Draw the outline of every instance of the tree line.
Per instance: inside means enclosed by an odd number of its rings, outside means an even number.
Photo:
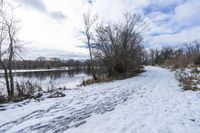
[[[37,59],[33,60],[13,60],[13,62],[12,69],[16,70],[17,69],[46,69],[61,68],[65,67],[72,68],[76,68],[85,67],[85,68],[89,66],[89,61],[87,60],[81,61],[72,59],[66,60],[61,59],[57,58],[52,58],[48,59],[44,57],[38,57]],[[6,64],[8,62],[5,58],[5,60],[3,60],[4,64]],[[2,66],[0,66],[0,69],[2,69]]]
[[[194,41],[181,44],[177,47],[168,46],[157,49],[148,49],[143,56],[143,62],[144,64],[155,65],[164,65],[178,67],[185,67],[189,65],[200,65],[200,43],[199,39]]]

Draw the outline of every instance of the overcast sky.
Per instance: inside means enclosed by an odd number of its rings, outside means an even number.
[[[56,57],[67,59],[68,58],[88,58],[88,50],[81,46],[85,45],[80,38],[80,31],[83,29],[82,18],[83,13],[89,9],[96,13],[98,13],[101,20],[106,21],[116,22],[121,20],[124,12],[129,12],[133,13],[135,12],[140,13],[149,24],[151,29],[148,33],[145,34],[145,43],[146,47],[160,47],[168,45],[177,45],[181,43],[191,41],[196,39],[200,39],[200,0],[8,0],[16,9],[16,15],[21,19],[21,25],[20,38],[26,42],[31,42],[26,45],[26,52],[22,55],[26,58],[35,58],[39,56]]]

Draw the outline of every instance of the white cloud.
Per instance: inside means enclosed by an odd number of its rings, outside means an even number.
[[[153,37],[154,38],[149,38],[149,43],[150,43],[152,47],[156,47],[169,46],[178,45],[185,42],[188,42],[199,39],[200,37],[200,26],[198,27],[196,27],[188,30],[184,30],[178,33],[172,34],[165,34]]]
[[[18,0],[21,4],[27,7],[30,7],[40,11],[45,12],[47,11],[46,7],[42,0]]]
[[[123,14],[127,12],[132,12],[132,13],[136,12],[138,13],[142,13],[142,9],[149,4],[148,0],[115,0],[96,0],[93,5],[92,9],[96,12],[98,12],[100,16],[103,20],[108,21],[117,22],[123,18]]]
[[[58,8],[59,4],[65,5],[66,1],[61,3],[58,2],[58,4],[58,5],[53,4],[57,2],[50,2],[44,1],[45,7],[46,5],[47,10],[51,12],[59,10],[61,14],[59,16],[58,13],[54,14],[54,17],[63,17],[62,13],[69,14],[70,17],[68,21],[68,18],[58,22],[56,19],[52,19],[48,14],[39,12],[37,10],[33,10],[23,6],[21,6],[15,10],[18,17],[20,17],[21,21],[20,25],[21,29],[19,36],[20,38],[26,42],[31,42],[26,45],[27,50],[30,51],[29,54],[35,54],[30,52],[33,46],[36,49],[40,48],[44,51],[48,49],[53,49],[62,50],[66,51],[66,56],[68,52],[69,53],[80,53],[80,55],[84,56],[84,57],[88,55],[87,50],[82,48],[76,47],[79,46],[82,42],[76,38],[77,30],[80,26],[82,22],[81,13],[81,8],[79,12],[75,12],[74,9],[65,9],[64,6],[62,8]],[[15,2],[12,3],[16,6],[22,4],[15,1]],[[52,7],[48,4],[52,3]],[[76,2],[75,4],[74,2],[74,6],[77,4]],[[79,3],[78,2],[79,5],[83,3]],[[71,7],[73,7],[72,4]]]
[[[106,21],[119,22],[123,17],[123,13],[127,12],[136,13],[134,12],[140,13],[144,16],[145,14],[145,19],[150,25],[151,31],[145,34],[146,40],[151,44],[159,46],[161,44],[174,44],[179,42],[188,41],[195,39],[200,39],[200,13],[200,4],[199,0],[188,0],[184,2],[186,0],[93,0],[89,2],[86,0],[25,0],[9,0],[14,6],[21,5],[20,7],[16,9],[16,13],[21,19],[21,26],[20,37],[27,42],[32,42],[25,47],[29,47],[26,49],[43,49],[52,52],[45,52],[53,57],[57,54],[49,54],[57,51],[51,50],[53,49],[60,51],[72,54],[72,57],[79,55],[84,57],[88,56],[88,50],[83,48],[77,47],[83,44],[82,40],[80,40],[77,36],[80,30],[83,29],[82,17],[83,13],[90,9],[95,13],[99,13],[100,19]],[[23,4],[18,2],[26,1],[29,6],[24,6]],[[156,10],[149,10],[146,16],[145,12],[147,8],[151,9],[152,8]],[[36,56],[35,52],[31,53],[31,50],[29,53]],[[60,21],[56,21],[59,17]],[[69,57],[69,54],[66,55]]]
[[[170,19],[172,15],[171,14],[167,14],[157,11],[156,12],[152,12],[148,14],[148,16],[151,20],[152,18],[153,23],[154,22],[162,23],[162,22],[167,20]]]
[[[177,5],[185,1],[183,0],[149,0],[151,6],[154,6],[162,8],[166,8],[168,6],[172,6]]]
[[[180,2],[174,9],[174,10],[167,12],[160,12],[163,11],[152,12],[148,14],[147,19],[150,24],[151,30],[149,33],[150,36],[147,36],[147,40],[150,45],[149,46],[155,47],[159,47],[165,45],[176,45],[184,42],[191,41],[198,39],[200,39],[200,13],[199,15],[200,9],[200,4],[199,0],[189,0],[182,4],[180,0],[179,2]]]
[[[160,34],[170,33],[174,31],[170,28],[168,23],[167,22],[171,19],[172,15],[171,14],[167,14],[160,12],[156,11],[158,12],[152,12],[147,15],[149,16],[146,16],[145,21],[147,21],[149,23],[149,27],[152,29],[148,32],[149,35]]]
[[[176,24],[178,24],[182,26],[187,25],[191,25],[195,23],[200,23],[200,1],[198,0],[189,0],[183,4],[180,5],[176,7],[174,17],[172,18],[172,22]]]

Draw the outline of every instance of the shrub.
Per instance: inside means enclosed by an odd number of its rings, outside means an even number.
[[[16,88],[17,92],[13,99],[15,101],[20,101],[24,99],[33,98],[38,98],[42,96],[40,93],[37,93],[42,91],[42,88],[36,83],[30,82],[32,81],[26,80],[28,81],[21,81],[21,83],[16,82],[18,83],[16,83]],[[38,94],[35,94],[36,93]]]

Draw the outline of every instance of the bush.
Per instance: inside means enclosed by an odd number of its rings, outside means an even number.
[[[196,65],[200,65],[200,56],[199,55],[195,57],[194,60],[194,64]]]
[[[8,100],[7,99],[4,95],[0,95],[0,104],[4,103]]]
[[[182,67],[179,72],[178,70],[176,73],[176,77],[177,76],[179,81],[180,81],[184,91],[189,90],[195,91],[200,89],[199,87],[198,89],[198,84],[200,84],[199,76],[198,74],[199,72],[197,68],[194,68],[190,71],[185,71],[184,67],[183,69]]]
[[[109,82],[115,80],[119,80],[132,77],[137,75],[143,72],[144,72],[143,66],[141,70],[133,71],[131,73],[121,74],[116,74],[111,76],[103,74],[98,76],[98,78],[96,80],[92,79],[86,80],[86,81],[84,80],[81,85],[85,86],[88,85],[96,83]]]
[[[13,98],[12,97],[12,101],[13,101],[17,102],[22,100],[27,99],[33,98],[36,99],[42,96],[42,94],[38,92],[41,92],[42,90],[42,88],[36,83],[30,82],[32,81],[26,80],[28,81],[21,81],[21,83],[17,82],[16,84],[16,88],[17,92]]]
[[[55,91],[57,92],[53,92],[49,97],[48,95],[48,98],[52,98],[65,97],[65,96],[66,95],[61,92]]]
[[[143,38],[140,30],[144,30],[146,26],[142,19],[140,15],[136,14],[125,14],[123,22],[117,24],[105,25],[102,24],[96,27],[96,33],[94,37],[95,41],[92,46],[93,50],[93,55],[96,59],[101,60],[103,64],[106,68],[108,74],[111,78],[114,75],[125,75],[141,69],[142,65],[142,57],[143,51],[142,42]],[[139,27],[137,26],[140,25]]]

